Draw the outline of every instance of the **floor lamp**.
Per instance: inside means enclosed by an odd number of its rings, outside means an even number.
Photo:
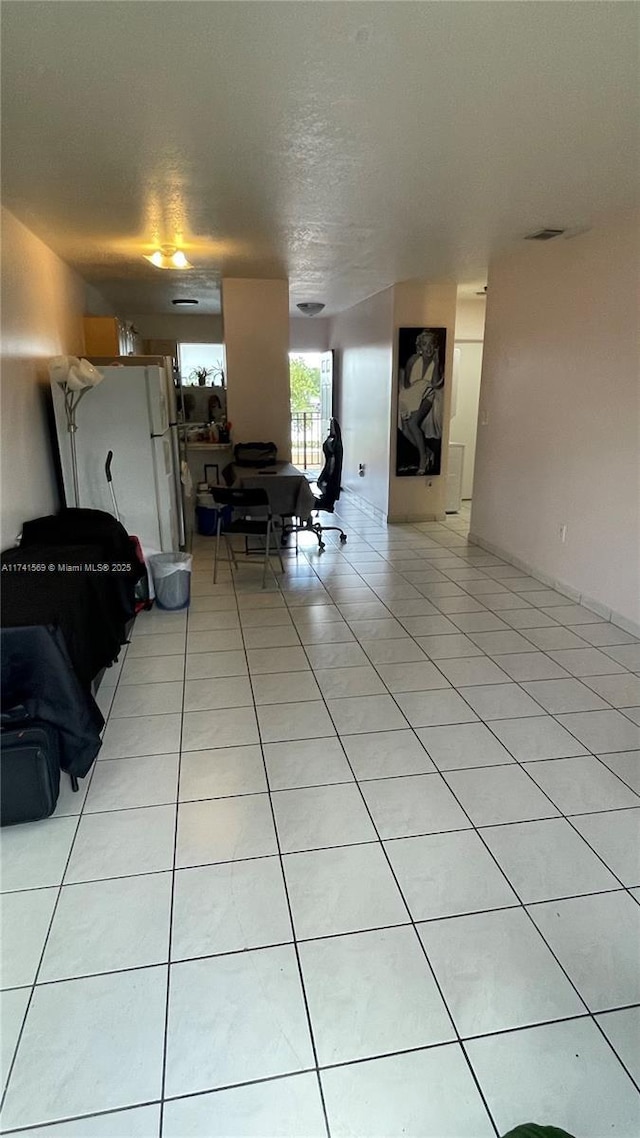
[[[79,490],[76,439],[77,425],[76,417],[78,405],[85,394],[99,383],[103,377],[102,373],[86,360],[80,360],[75,357],[54,357],[49,366],[51,378],[59,385],[63,393],[66,420],[70,443],[74,505],[77,509],[79,505]]]

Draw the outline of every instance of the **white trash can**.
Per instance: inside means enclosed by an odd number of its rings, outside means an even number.
[[[167,610],[180,610],[188,607],[190,602],[190,590],[192,563],[192,554],[178,552],[152,554],[149,559],[158,607]]]

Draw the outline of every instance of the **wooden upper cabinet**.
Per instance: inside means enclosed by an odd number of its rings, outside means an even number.
[[[140,337],[133,325],[117,317],[91,316],[84,316],[85,354],[89,356],[114,356],[139,354],[141,347]]]

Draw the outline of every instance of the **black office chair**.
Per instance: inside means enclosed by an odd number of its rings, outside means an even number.
[[[259,550],[249,550],[248,537],[260,537],[264,539],[265,549],[262,588],[266,587],[266,579],[271,553],[271,537],[274,532],[271,510],[267,493],[262,489],[242,489],[226,488],[215,486],[211,491],[214,501],[221,507],[231,507],[233,514],[232,519],[222,531],[223,520],[221,511],[218,517],[214,558],[214,569],[213,582],[217,583],[217,572],[220,540],[221,534],[224,538],[227,548],[229,562],[237,571],[238,565],[235,551],[229,538],[234,535],[245,536],[245,552],[247,556]],[[277,539],[274,534],[275,548],[283,573],[284,567]]]
[[[316,483],[311,485],[318,489],[314,493],[317,501],[313,511],[317,516],[321,512],[333,513],[336,502],[339,498],[341,490],[341,480],[343,461],[343,449],[340,426],[336,418],[331,418],[328,436],[323,443],[324,465]],[[315,522],[310,521],[303,525],[292,525],[284,527],[283,534],[312,531],[317,537],[320,550],[325,549],[325,544],[322,540],[323,533],[327,531],[340,532],[340,543],[346,543],[347,536],[341,527],[333,525],[322,525],[319,519]]]

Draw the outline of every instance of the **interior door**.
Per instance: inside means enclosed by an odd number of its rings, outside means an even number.
[[[329,428],[329,422],[334,412],[334,352],[330,350],[322,354],[320,367],[321,373],[320,396],[320,407],[322,439],[327,435]]]

